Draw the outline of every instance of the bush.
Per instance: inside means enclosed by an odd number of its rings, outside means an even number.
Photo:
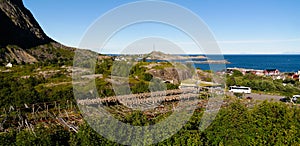
[[[179,85],[168,83],[166,83],[167,90],[169,90],[178,89],[179,87]]]
[[[149,84],[147,84],[143,81],[140,82],[131,87],[131,90],[133,94],[141,93],[148,92],[149,92],[148,85]]]
[[[153,75],[149,73],[144,73],[144,75],[143,79],[146,81],[151,81],[153,77]]]

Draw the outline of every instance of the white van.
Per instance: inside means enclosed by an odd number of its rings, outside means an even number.
[[[251,88],[250,87],[238,86],[230,86],[229,88],[229,92],[236,93],[243,93],[250,94],[251,92]]]

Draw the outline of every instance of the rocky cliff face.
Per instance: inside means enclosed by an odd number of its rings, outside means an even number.
[[[48,37],[43,31],[29,10],[24,7],[22,0],[0,0],[0,18],[1,22],[0,33],[0,46],[15,45],[16,45],[24,49],[25,49],[52,42],[53,40]]]
[[[2,60],[6,60],[13,63],[20,63],[24,62],[25,63],[29,63],[38,62],[38,60],[34,57],[21,48],[17,46],[11,46],[9,45],[4,48],[1,48],[1,49],[3,53],[0,53],[1,57]]]
[[[66,47],[54,41],[45,34],[29,10],[25,8],[22,0],[0,0],[0,63],[14,62],[21,63],[21,62],[30,63],[41,61],[49,61],[53,62],[62,61],[66,61],[71,60],[74,54],[74,48]]]
[[[184,80],[192,78],[193,75],[192,75],[191,71],[190,71],[186,69],[180,69],[172,67],[167,67],[169,68],[166,68],[158,70],[154,69],[149,69],[151,70],[147,71],[155,77],[158,77],[162,79],[167,81],[171,81],[175,84],[179,84],[182,80]]]

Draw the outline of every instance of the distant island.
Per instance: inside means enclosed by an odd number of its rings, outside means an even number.
[[[226,60],[207,60],[205,61],[185,61],[188,62],[198,64],[230,64],[232,63]]]
[[[150,62],[160,62],[175,61],[188,63],[203,64],[230,64],[230,62],[226,60],[214,60],[202,55],[193,56],[185,55],[178,55],[168,54],[158,51],[152,51],[151,53],[147,54],[131,54],[121,55],[123,54],[117,55],[113,55],[115,56],[117,60],[127,60],[135,58],[133,59],[137,60],[143,60],[143,59]]]

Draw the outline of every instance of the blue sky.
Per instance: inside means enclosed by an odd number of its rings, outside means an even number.
[[[300,5],[300,0],[228,0],[224,1],[216,0],[171,0],[167,2],[175,3],[190,10],[198,15],[208,26],[214,35],[221,49],[224,54],[270,54],[293,53],[300,53],[300,13],[299,9]],[[129,0],[91,0],[87,2],[76,0],[69,1],[55,0],[44,0],[40,1],[24,0],[24,4],[33,14],[41,26],[48,35],[59,42],[69,46],[77,47],[88,28],[101,16],[110,10],[121,5],[135,1]],[[105,53],[117,53],[119,49],[131,43],[135,39],[139,39],[144,36],[139,35],[139,31],[143,30],[144,35],[154,36],[158,36],[182,43],[186,53],[201,54],[191,40],[175,29],[164,25],[150,24],[144,24],[129,27],[121,31],[109,42],[107,47],[102,50]]]

